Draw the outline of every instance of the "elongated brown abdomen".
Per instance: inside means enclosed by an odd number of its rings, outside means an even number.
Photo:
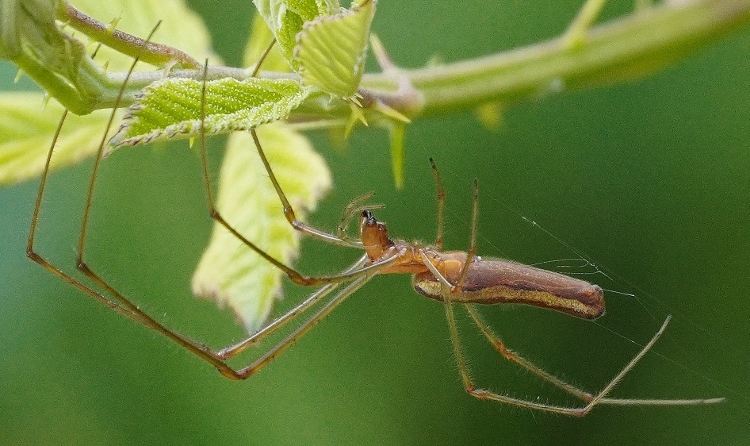
[[[470,266],[461,290],[450,295],[451,302],[464,303],[493,304],[502,303],[516,303],[532,305],[557,310],[583,319],[596,319],[605,312],[602,288],[585,281],[549,271],[501,259],[475,259]],[[451,292],[430,272],[416,274],[413,278],[413,284],[416,291],[428,297],[443,301],[445,294]]]

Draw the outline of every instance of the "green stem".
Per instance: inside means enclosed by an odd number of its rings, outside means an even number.
[[[417,69],[393,69],[386,73],[364,75],[361,85],[364,98],[382,103],[410,117],[442,113],[495,101],[514,102],[571,88],[583,88],[646,76],[742,25],[750,20],[750,0],[695,0],[640,7],[628,15],[606,23],[588,28],[601,5],[601,1],[588,1],[574,25],[556,39],[486,57]],[[78,114],[85,114],[97,109],[111,107],[125,74],[107,73],[85,62],[78,65],[78,76],[74,82],[23,55],[9,57],[42,85],[66,107]],[[348,104],[313,98],[292,114],[291,120],[339,119],[349,115]],[[139,45],[122,36],[102,31],[103,24],[93,24],[67,8],[64,13],[71,25],[84,32],[105,40],[109,46],[122,46],[126,53]],[[163,77],[164,71],[136,73],[129,81],[121,105],[127,106],[144,86]],[[195,61],[178,51],[159,46],[145,52],[153,53],[155,65],[163,65],[167,59],[188,67]],[[225,75],[241,79],[251,76],[248,71],[226,67],[210,67],[207,78],[212,79]],[[170,72],[170,76],[201,79],[202,70],[189,69]],[[290,77],[288,73],[261,73],[268,77]],[[404,81],[413,88],[403,89]]]
[[[160,67],[169,67],[173,65],[180,68],[189,68],[198,69],[202,67],[201,63],[178,49],[152,42],[147,42],[135,36],[113,29],[101,22],[81,12],[66,2],[59,8],[58,19],[95,40],[121,53],[134,57],[138,55],[141,61]]]
[[[444,65],[402,72],[424,99],[423,114],[435,114],[459,108],[475,107],[480,104],[492,101],[514,102],[566,88],[583,88],[603,84],[609,84],[645,76],[726,33],[750,21],[750,0],[699,0],[680,6],[663,5],[639,10],[625,17],[591,28],[576,46],[566,45],[565,36],[549,41],[491,56]],[[362,85],[374,89],[396,89],[395,81],[384,82],[383,76],[367,76]]]

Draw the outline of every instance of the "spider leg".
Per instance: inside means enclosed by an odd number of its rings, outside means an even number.
[[[98,148],[91,174],[78,242],[76,268],[96,285],[95,288],[57,267],[37,251],[35,244],[43,199],[49,178],[52,156],[67,115],[67,110],[62,116],[47,154],[30,226],[27,247],[27,257],[82,292],[121,314],[160,333],[215,367],[225,376],[234,379],[244,379],[268,363],[322,319],[336,306],[370,279],[382,266],[392,263],[394,258],[377,263],[368,263],[365,255],[344,271],[343,275],[329,281],[323,280],[313,281],[324,285],[295,307],[243,341],[232,346],[216,351],[161,324],[118,291],[92,269],[84,259],[89,221],[97,175],[108,133],[125,88],[123,83]],[[248,367],[238,370],[227,364],[226,360],[245,350],[248,346],[256,344],[308,311],[340,286],[342,282],[351,282],[295,331],[286,339]],[[125,79],[128,79],[139,59],[136,55]]]
[[[242,380],[257,372],[287,349],[316,325],[347,298],[374,277],[373,273],[356,278],[347,285],[336,295],[294,331],[250,365],[241,369],[237,373]]]
[[[586,402],[593,400],[593,395],[574,386],[552,375],[508,348],[500,338],[484,320],[474,305],[467,303],[464,307],[484,336],[495,349],[499,353],[505,358],[518,364],[527,370],[533,373],[542,379]]]
[[[446,315],[454,351],[464,386],[469,395],[482,399],[487,399],[518,406],[549,412],[575,416],[584,416],[599,404],[643,406],[649,405],[668,406],[713,404],[724,402],[725,398],[691,399],[632,399],[606,398],[614,388],[635,366],[638,362],[654,345],[667,327],[671,317],[667,317],[660,328],[646,345],[595,395],[586,392],[557,378],[508,349],[504,345],[490,329],[471,305],[467,305],[467,310],[484,334],[503,356],[517,363],[546,381],[581,399],[585,404],[579,407],[572,407],[546,404],[515,398],[488,390],[477,388],[472,379],[463,353],[456,324],[455,314],[451,302],[446,298]]]

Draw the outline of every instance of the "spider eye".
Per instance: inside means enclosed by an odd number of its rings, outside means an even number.
[[[378,223],[378,222],[370,210],[364,210],[362,213],[362,217],[367,225],[374,225]]]

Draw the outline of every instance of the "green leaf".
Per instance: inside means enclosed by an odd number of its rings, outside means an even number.
[[[332,16],[322,16],[305,24],[297,39],[298,43],[295,49],[295,55],[299,61],[299,70],[303,83],[317,87],[334,96],[348,99],[355,97],[364,69],[365,54],[369,40],[370,26],[374,16],[376,0],[370,0],[359,6],[354,5],[351,9]]]
[[[341,11],[338,1],[332,0],[253,0],[259,13],[275,37],[288,64],[297,72],[299,65],[294,56],[294,50],[296,43],[296,36],[302,29],[305,22],[312,20],[319,16],[335,14]]]
[[[0,94],[0,141],[0,185],[23,181],[39,176],[43,168],[52,141],[53,135],[64,109],[55,102],[51,102],[43,109],[43,97],[40,93],[14,92]],[[69,114],[59,139],[56,143],[52,167],[57,168],[75,163],[95,153],[110,112],[103,110],[81,117]]]
[[[256,243],[273,257],[287,264],[295,257],[299,246],[299,235],[284,218],[281,204],[255,149],[253,141],[248,133],[238,132],[231,135],[221,171],[217,207],[224,219],[248,239]],[[192,280],[193,291],[197,296],[214,298],[220,305],[227,305],[233,310],[251,333],[259,329],[271,312],[274,298],[281,295],[281,271],[256,254],[222,226],[215,224],[209,245],[203,255]],[[331,188],[330,173],[322,157],[315,152],[306,138],[280,123],[258,127],[257,133],[282,188],[295,209],[298,217],[303,219],[307,210],[313,210],[318,199]]]
[[[308,91],[297,81],[285,79],[267,79],[251,78],[241,82],[230,77],[206,83],[205,130],[208,134],[224,133],[237,130],[244,130],[284,118],[304,100]],[[124,122],[123,129],[113,138],[112,145],[133,145],[161,138],[169,138],[177,136],[189,137],[196,136],[200,128],[201,98],[202,81],[189,79],[165,79],[146,88],[140,101],[134,104]]]
[[[5,93],[0,93],[0,161],[0,185],[34,178],[40,174],[57,125],[63,112],[63,107],[53,100],[46,104],[43,93]],[[142,20],[145,16],[165,19],[155,38],[163,43],[175,44],[199,57],[211,55],[209,34],[198,15],[188,9],[182,0],[168,0],[157,2],[142,0],[102,2],[90,0],[75,0],[74,5],[82,10],[95,12],[98,19],[107,21],[122,15],[117,27],[135,35],[145,37],[155,25],[156,20]],[[68,49],[76,47],[57,27],[49,8],[55,9],[56,2],[4,0],[0,28],[2,45],[12,44],[13,48],[28,51],[25,46],[33,46],[35,57],[41,57],[48,68],[73,79],[77,78],[77,56],[69,54]],[[52,162],[52,169],[65,167],[94,154],[111,110],[101,110],[82,117],[69,114],[56,147]],[[126,70],[133,59],[102,47],[97,53],[97,60],[108,64],[108,68]],[[77,46],[87,54],[94,50],[95,42]],[[13,22],[12,17],[18,18],[20,22]]]

